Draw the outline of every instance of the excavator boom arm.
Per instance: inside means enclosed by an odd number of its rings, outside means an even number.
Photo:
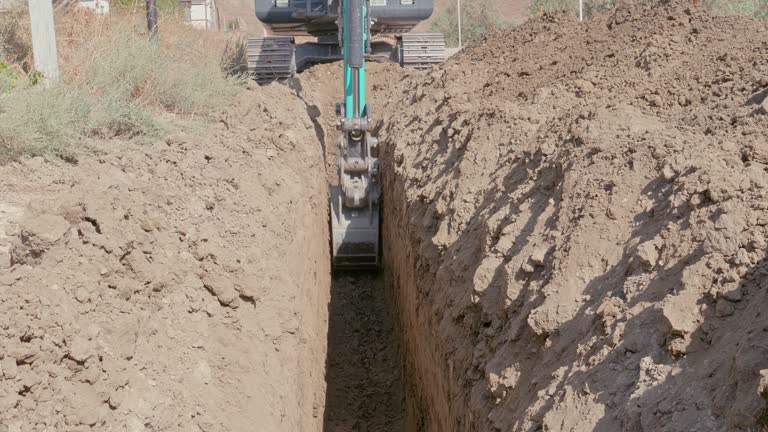
[[[344,102],[340,111],[341,117],[338,123],[340,132],[339,143],[339,185],[331,187],[331,215],[333,235],[333,268],[377,268],[381,263],[379,237],[379,207],[380,187],[378,179],[378,160],[375,156],[377,141],[372,134],[365,94],[365,55],[369,44],[370,26],[367,0],[340,0],[340,40],[344,57]]]

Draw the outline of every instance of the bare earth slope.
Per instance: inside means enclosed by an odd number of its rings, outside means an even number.
[[[428,430],[519,431],[706,431],[749,430],[766,424],[765,389],[768,370],[766,227],[768,223],[768,107],[760,107],[768,92],[768,34],[765,21],[710,17],[681,1],[655,7],[623,7],[583,24],[562,15],[545,15],[511,31],[489,35],[428,74],[410,73],[390,95],[380,136],[385,149],[385,243],[391,286],[398,298],[407,356],[408,381],[422,401],[411,408],[411,424],[424,424]]]
[[[267,431],[306,431],[322,429],[325,386],[326,339],[330,286],[326,223],[327,203],[322,151],[302,104],[283,85],[245,92],[236,105],[216,121],[148,147],[95,142],[97,156],[82,156],[77,167],[34,159],[1,167],[0,237],[0,424],[12,431],[241,431],[257,429]]]

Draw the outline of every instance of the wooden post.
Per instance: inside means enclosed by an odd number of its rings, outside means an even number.
[[[59,72],[52,2],[51,0],[28,0],[31,27],[33,51],[35,69],[43,73],[44,79],[49,82],[54,82],[59,80]]]
[[[146,8],[147,22],[150,40],[153,43],[157,43],[158,29],[158,15],[157,11],[156,0],[146,0]]]

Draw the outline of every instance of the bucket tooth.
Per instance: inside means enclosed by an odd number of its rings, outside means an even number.
[[[351,208],[343,206],[341,192],[339,186],[331,186],[330,206],[331,206],[332,249],[333,265],[334,269],[376,269],[380,266],[379,227],[379,205],[375,204],[369,207],[357,208]]]

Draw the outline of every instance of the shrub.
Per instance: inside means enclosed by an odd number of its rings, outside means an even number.
[[[712,13],[718,15],[733,15],[746,16],[760,18],[768,17],[768,0],[702,0],[702,7],[706,8]],[[538,14],[543,12],[560,11],[570,11],[574,13],[578,13],[578,0],[533,0],[531,7],[531,14]],[[590,17],[597,13],[604,12],[613,8],[623,0],[584,0],[584,17]],[[655,3],[664,3],[664,0],[656,0]],[[653,0],[646,0],[653,3]]]
[[[12,13],[7,12],[0,14],[0,52],[6,61],[18,64],[28,70],[28,63],[32,54],[31,39],[26,21],[18,18],[22,16],[20,12]]]
[[[462,39],[464,43],[477,39],[488,31],[511,25],[503,16],[497,0],[464,0],[461,8],[462,34]],[[452,3],[447,7],[432,22],[432,31],[445,34],[447,46],[458,46],[458,17],[456,4]]]
[[[149,141],[158,139],[172,129],[171,117],[162,113],[167,112],[179,115],[210,115],[224,108],[240,90],[243,77],[225,73],[221,63],[225,43],[214,35],[196,30],[174,19],[164,20],[161,24],[159,45],[149,44],[141,16],[109,18],[87,16],[74,12],[57,19],[62,77],[61,82],[48,86],[32,86],[30,80],[21,80],[17,65],[7,74],[10,79],[4,80],[0,62],[0,89],[7,88],[4,93],[0,92],[0,160],[8,160],[24,155],[70,155],[87,138],[109,139],[115,138]]]
[[[710,0],[704,2],[704,5],[710,9],[714,14],[727,15],[734,15],[747,16],[761,18],[768,17],[768,0]]]
[[[110,0],[110,8],[113,13],[116,12],[123,15],[130,14],[137,14],[145,12],[145,0]],[[157,0],[156,3],[157,10],[159,15],[180,15],[182,11],[181,3],[177,0]]]
[[[533,0],[531,7],[531,14],[539,14],[545,12],[567,11],[578,15],[579,4],[577,0]],[[604,12],[613,8],[621,1],[619,0],[584,0],[583,5],[583,11],[584,17],[590,17],[595,14]]]

